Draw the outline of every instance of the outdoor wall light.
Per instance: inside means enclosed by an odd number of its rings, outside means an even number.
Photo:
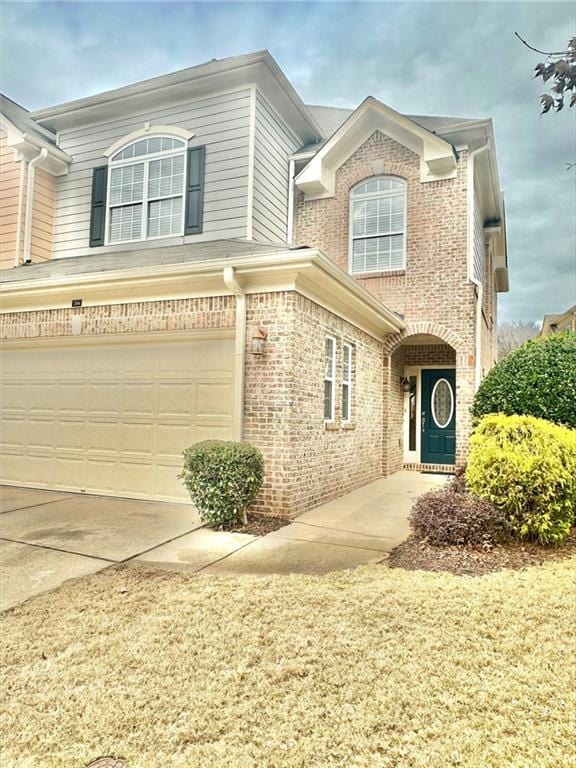
[[[251,354],[259,356],[263,355],[265,353],[266,345],[266,341],[268,333],[263,327],[259,327],[256,334],[251,340],[250,350]]]
[[[407,393],[410,392],[410,383],[409,379],[405,377],[401,377],[400,380],[401,387],[402,391]]]

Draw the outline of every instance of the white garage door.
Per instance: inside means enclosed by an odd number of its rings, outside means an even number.
[[[196,441],[208,438],[232,439],[233,433],[233,382],[234,344],[231,338],[214,339],[47,346],[24,347],[19,344],[4,350],[2,356],[2,466],[0,476],[3,483],[118,496],[173,501],[187,500],[188,496],[177,476],[182,466],[182,450]]]

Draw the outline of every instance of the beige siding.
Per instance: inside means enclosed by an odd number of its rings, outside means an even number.
[[[8,147],[6,135],[0,131],[0,269],[11,268],[14,264],[17,223],[18,197],[20,166],[15,160],[12,148]]]
[[[8,147],[5,134],[0,133],[0,263],[2,269],[14,267],[18,213],[18,197],[21,161],[15,161],[13,148]],[[54,206],[54,177],[41,169],[35,170],[31,249],[32,263],[52,259]],[[25,169],[21,230],[20,257],[22,257],[24,234],[24,222],[26,195],[26,183],[27,175]]]
[[[262,241],[287,242],[287,229],[289,174],[289,156],[299,147],[299,142],[260,93],[257,91],[256,100],[255,149],[254,164],[253,221],[254,239]]]

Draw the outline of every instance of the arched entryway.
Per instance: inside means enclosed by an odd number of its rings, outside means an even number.
[[[473,360],[469,355],[464,342],[450,330],[436,324],[425,323],[410,327],[390,338],[385,345],[385,412],[383,469],[385,474],[405,468],[452,471],[456,465],[462,462],[466,453],[470,424],[469,410],[473,391]]]

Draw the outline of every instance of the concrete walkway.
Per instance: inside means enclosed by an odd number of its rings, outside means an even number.
[[[414,497],[443,483],[445,476],[400,472],[387,478],[383,478],[305,513],[284,528],[260,538],[244,534],[212,531],[203,527],[193,507],[187,504],[173,504],[81,495],[7,486],[0,487],[0,611],[61,585],[66,580],[91,574],[118,563],[146,564],[165,569],[183,569],[195,572],[227,574],[324,573],[380,560],[409,534],[407,519]]]
[[[227,574],[275,574],[298,573],[321,574],[380,560],[409,535],[408,516],[414,500],[417,496],[446,482],[447,476],[402,471],[388,477],[380,479],[301,515],[287,526],[265,536],[253,539],[222,558],[196,568],[195,550],[198,531],[136,558],[134,563],[143,562],[165,568],[184,567],[208,573]],[[231,535],[205,531],[215,537]]]

